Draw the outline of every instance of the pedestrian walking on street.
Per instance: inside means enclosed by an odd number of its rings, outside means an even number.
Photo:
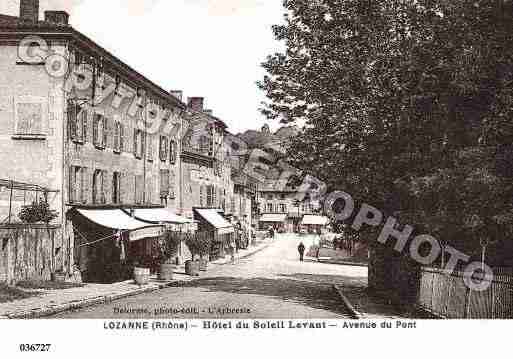
[[[235,234],[231,236],[230,235],[229,248],[231,260],[231,264],[235,264],[235,246],[236,248],[235,239]]]
[[[300,261],[302,262],[304,261],[304,257],[305,247],[303,243],[301,242],[298,247],[298,251],[300,256]]]

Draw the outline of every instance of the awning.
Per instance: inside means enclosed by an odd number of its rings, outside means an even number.
[[[149,209],[135,209],[133,213],[133,217],[138,220],[154,224],[167,223],[179,224],[192,223],[190,219],[183,217],[179,216],[168,210],[163,208],[153,208]]]
[[[77,209],[78,213],[85,217],[91,221],[100,225],[107,228],[123,230],[129,230],[129,231],[147,227],[150,227],[151,225],[131,217],[121,210],[117,209],[102,210]]]
[[[206,221],[216,228],[219,234],[225,234],[234,233],[234,227],[220,215],[217,210],[213,209],[195,209],[196,213],[202,217]]]
[[[287,214],[263,214],[259,220],[261,222],[285,222]]]
[[[329,221],[328,217],[315,215],[306,215],[303,217],[302,224],[305,225],[325,225],[329,223]]]

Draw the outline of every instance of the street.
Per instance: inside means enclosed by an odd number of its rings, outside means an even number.
[[[124,319],[135,318],[230,318],[243,319],[266,318],[300,318],[304,319],[349,318],[348,313],[332,284],[366,281],[367,267],[321,264],[307,257],[303,263],[298,260],[297,246],[301,240],[307,248],[315,241],[313,237],[306,238],[293,235],[279,235],[270,246],[248,258],[239,260],[234,264],[215,265],[210,263],[208,272],[199,279],[186,284],[128,298],[102,305],[78,311],[59,314],[52,318],[120,318]]]

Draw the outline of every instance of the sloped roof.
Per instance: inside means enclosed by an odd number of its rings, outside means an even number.
[[[70,36],[79,43],[90,51],[94,52],[109,62],[109,66],[113,65],[119,73],[123,73],[138,85],[142,84],[142,86],[151,88],[156,93],[180,108],[185,109],[186,105],[180,100],[158,85],[125,63],[110,52],[70,25],[64,24],[57,24],[50,22],[40,20],[36,23],[27,22],[22,20],[18,17],[2,14],[0,14],[0,29],[15,34],[19,31],[24,33],[28,32],[37,34],[38,32],[51,30],[53,32],[60,33],[64,36]]]

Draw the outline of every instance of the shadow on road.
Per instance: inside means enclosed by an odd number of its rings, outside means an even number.
[[[179,285],[180,287],[197,288],[205,289],[211,292],[223,292],[241,295],[256,295],[276,298],[286,302],[298,304],[339,314],[348,314],[334,288],[328,283],[320,283],[314,282],[306,277],[303,279],[298,275],[294,275],[298,277],[290,276],[282,276],[292,278],[256,278],[216,277],[200,279],[195,281]]]
[[[297,280],[315,282],[320,284],[331,285],[335,284],[344,286],[349,287],[355,286],[356,287],[367,287],[367,276],[353,276],[333,275],[315,274],[297,273],[295,274],[281,274],[278,276]]]

